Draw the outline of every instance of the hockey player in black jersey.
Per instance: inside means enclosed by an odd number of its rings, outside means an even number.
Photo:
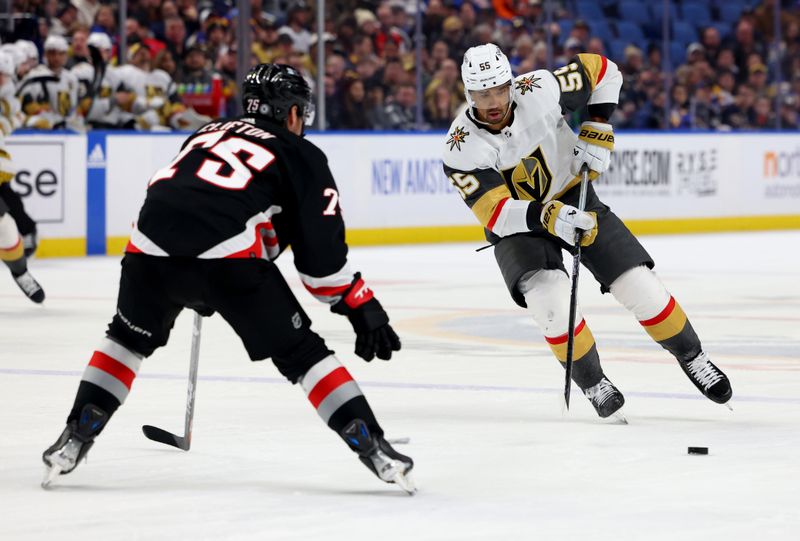
[[[413,493],[412,460],[396,452],[383,437],[383,432],[359,386],[311,327],[311,323],[273,261],[290,244],[302,283],[316,298],[331,305],[331,310],[348,318],[356,334],[355,353],[368,362],[375,357],[388,361],[401,345],[383,308],[358,272],[350,270],[337,188],[322,151],[302,137],[304,124],[314,119],[310,88],[299,73],[289,66],[262,64],[252,68],[242,84],[243,116],[210,122],[188,138],[174,160],[151,177],[147,195],[123,258],[117,309],[99,348],[94,352],[82,378],[64,432],[42,456],[49,472],[44,484],[76,467],[119,406],[125,401],[142,362],[167,341],[175,319],[184,307],[206,314],[218,312],[239,335],[252,361],[269,358],[291,383],[299,383],[320,416],[379,478]]]

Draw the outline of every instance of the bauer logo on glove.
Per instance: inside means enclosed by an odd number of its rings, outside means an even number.
[[[580,230],[584,231],[581,237],[580,243],[583,247],[591,245],[597,236],[598,229],[596,213],[580,211],[576,207],[554,200],[544,205],[541,217],[541,223],[549,233],[560,238],[568,244],[574,247],[576,231]]]
[[[605,172],[610,164],[610,156],[614,146],[614,137],[612,125],[605,123],[588,121],[581,124],[578,139],[573,150],[573,158],[569,168],[573,175],[578,175],[584,163],[592,171],[600,174]]]

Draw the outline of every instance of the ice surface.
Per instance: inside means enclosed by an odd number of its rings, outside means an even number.
[[[186,312],[178,319],[170,344],[145,362],[131,394],[89,454],[89,460],[47,493],[39,488],[42,472],[40,453],[59,436],[83,369],[113,313],[119,268],[118,258],[34,260],[30,266],[49,296],[41,308],[24,298],[10,278],[0,280],[0,540],[233,539],[420,540],[708,540],[797,539],[800,522],[800,271],[800,231],[643,238],[665,283],[685,309],[715,363],[728,372],[734,388],[733,413],[702,398],[669,355],[651,342],[634,319],[584,271],[580,289],[581,306],[596,338],[607,374],[626,395],[627,427],[599,420],[576,388],[571,413],[561,417],[562,373],[529,316],[510,301],[490,250],[476,253],[472,244],[352,249],[350,259],[376,291],[403,340],[404,349],[393,361],[365,363],[352,354],[353,336],[346,320],[332,314],[301,288],[287,253],[279,263],[317,328],[360,382],[389,437],[411,437],[399,450],[414,457],[418,495],[412,498],[376,479],[317,417],[300,389],[284,382],[270,362],[251,363],[235,335],[218,316],[206,320],[203,331],[193,444],[188,454],[144,439],[139,426],[149,424],[182,433],[192,317]],[[688,456],[688,446],[710,447],[709,456]]]

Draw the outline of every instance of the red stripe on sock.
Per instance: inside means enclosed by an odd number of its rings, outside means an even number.
[[[566,343],[568,339],[568,333],[565,333],[557,337],[552,338],[544,336],[546,340],[549,344],[556,345]],[[585,326],[585,319],[582,319],[574,331],[574,335],[577,336],[582,331]]]
[[[132,383],[136,376],[135,372],[129,369],[126,365],[99,351],[95,351],[88,365],[99,369],[118,379],[122,383],[130,390]]]
[[[641,326],[650,326],[655,325],[665,320],[671,314],[675,307],[676,303],[675,299],[671,296],[669,301],[667,305],[658,315],[653,318],[646,320],[640,321]]]
[[[0,251],[9,252],[13,251],[14,250],[19,246],[22,241],[22,238],[18,236],[16,243],[13,246],[9,247],[0,247]]]
[[[338,367],[327,375],[317,383],[308,395],[309,400],[315,408],[337,388],[348,381],[353,381],[352,377],[344,367]]]
[[[503,207],[509,199],[507,197],[499,202],[494,211],[490,219],[487,224],[487,229],[492,230],[496,222]]]

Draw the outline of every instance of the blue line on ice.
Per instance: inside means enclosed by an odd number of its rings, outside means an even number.
[[[366,387],[379,387],[401,389],[457,391],[504,392],[542,394],[550,394],[561,393],[563,389],[555,388],[485,385],[387,382],[365,381],[360,380],[358,385]],[[287,380],[280,378],[253,376],[224,376],[207,375],[198,377],[199,380],[244,383],[285,384]],[[57,376],[80,377],[83,371],[0,368],[0,374],[31,376]],[[624,395],[634,397],[691,400],[707,400],[698,394],[626,391]],[[750,396],[734,395],[734,402],[778,403],[787,404],[800,404],[800,398],[782,397]],[[181,374],[141,374],[137,377],[148,379],[177,380],[185,380],[188,376]]]

